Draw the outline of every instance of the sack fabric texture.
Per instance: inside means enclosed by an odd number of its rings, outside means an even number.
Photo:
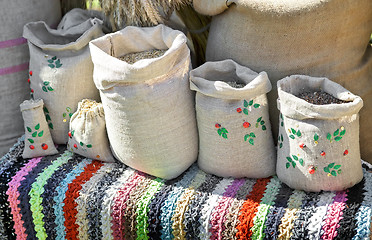
[[[308,191],[339,191],[353,186],[361,181],[363,177],[360,155],[359,138],[359,110],[364,106],[361,98],[351,93],[340,85],[333,82],[326,78],[317,78],[300,75],[294,75],[278,81],[278,108],[281,112],[278,145],[277,174],[280,180],[292,188]],[[313,92],[315,91],[324,91],[339,99],[347,101],[346,103],[337,104],[315,105],[297,97],[301,92]]]
[[[24,122],[25,136],[25,147],[22,156],[24,158],[31,158],[44,156],[57,154],[58,152],[54,145],[47,123],[43,110],[43,102],[42,98],[37,100],[25,100],[20,106]]]
[[[29,53],[26,40],[22,37],[23,25],[32,21],[44,21],[50,26],[56,26],[60,20],[61,16],[60,0],[40,0],[36,1],[22,0],[1,0],[0,3],[0,68],[0,103],[1,107],[0,118],[0,155],[4,155],[24,132],[23,125],[22,115],[20,111],[19,106],[24,100],[29,98],[29,87],[27,82],[28,74],[27,74],[29,63]]]
[[[111,152],[106,130],[105,120],[105,116],[102,104],[88,99],[83,99],[78,105],[78,109],[72,116],[70,120],[69,131],[68,149],[73,152],[91,159],[95,159],[107,162],[114,162],[114,158]]]
[[[237,177],[264,178],[275,174],[276,154],[270,126],[268,105],[266,93],[270,91],[272,86],[265,72],[257,73],[230,60],[226,60],[218,62],[208,62],[190,72],[190,88],[196,92],[196,110],[199,135],[199,151],[198,164],[201,169],[209,173],[224,177]]]
[[[266,71],[274,88],[268,95],[272,123],[276,123],[279,113],[276,108],[277,93],[276,88],[276,82],[284,77],[296,74],[307,75],[317,77],[326,77],[338,83],[363,99],[365,107],[360,111],[360,118],[361,134],[360,138],[362,158],[372,163],[372,139],[369,135],[369,130],[372,118],[372,49],[369,43],[370,36],[372,32],[372,0],[304,0],[300,1],[290,0],[212,0],[194,0],[193,3],[196,10],[205,14],[214,15],[210,29],[206,53],[206,61],[214,61],[226,59],[232,59],[240,64],[248,67],[257,72]],[[278,126],[273,124],[274,135],[277,136]]]
[[[102,20],[95,18],[89,18],[83,21],[75,16],[81,13],[78,11],[69,11],[64,17],[56,30],[50,28],[43,22],[35,22],[25,25],[23,35],[28,41],[30,53],[30,81],[31,90],[34,98],[40,98],[44,100],[45,108],[44,108],[54,142],[60,144],[66,144],[68,140],[69,122],[70,118],[77,108],[78,102],[85,98],[99,100],[99,93],[94,84],[93,79],[93,66],[88,45],[89,41],[103,35],[102,28]],[[77,23],[72,23],[72,19],[76,19]],[[63,24],[67,24],[66,28]]]
[[[197,159],[198,143],[193,93],[189,88],[190,52],[186,44],[188,38],[181,32],[162,25],[146,28],[128,27],[115,33],[104,36],[91,42],[90,46],[94,68],[94,81],[101,94],[102,103],[105,111],[106,124],[109,140],[115,157],[131,167],[155,176],[167,179],[175,178],[187,169]],[[152,49],[167,50],[162,56],[150,59],[142,59],[131,65],[116,58],[126,54],[145,51]]]

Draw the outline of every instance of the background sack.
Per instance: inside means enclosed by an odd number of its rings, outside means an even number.
[[[94,80],[97,87],[100,91],[106,118],[106,125],[109,139],[115,157],[131,167],[158,177],[169,179],[176,177],[188,168],[197,158],[198,143],[194,105],[194,96],[189,88],[188,75],[190,68],[190,53],[186,44],[187,38],[183,33],[169,28],[163,25],[148,28],[128,27],[118,32],[107,35],[91,42],[90,46],[94,68]],[[145,51],[151,49],[167,49],[164,55],[158,58],[141,60],[133,64],[129,64],[116,58],[129,53]]]
[[[280,79],[293,74],[301,74],[319,77],[326,77],[333,80],[352,92],[362,97],[365,106],[360,113],[361,139],[362,158],[372,163],[372,140],[369,136],[369,128],[372,121],[372,86],[371,82],[372,70],[372,47],[368,44],[372,30],[372,1],[368,0],[304,0],[300,1],[284,0],[212,0],[193,0],[194,6],[199,12],[212,15],[219,14],[213,18],[209,34],[206,55],[207,62],[231,58],[240,64],[248,67],[257,72],[266,71],[273,85]],[[270,109],[270,119],[275,123],[278,118],[278,112],[276,108],[277,93],[275,89],[268,94]],[[277,135],[277,125],[273,124],[275,135]]]
[[[45,117],[43,110],[43,102],[42,98],[37,100],[27,100],[23,102],[20,106],[24,122],[25,136],[25,147],[22,156],[24,158],[29,158],[38,157],[57,154],[58,152],[54,145],[51,136]]]
[[[78,109],[70,118],[68,148],[73,152],[79,154],[88,158],[100,160],[107,162],[114,162],[114,159],[112,155],[106,131],[105,120],[105,116],[102,104],[88,99],[83,99],[78,105]]]
[[[75,19],[75,15],[80,13],[76,11],[73,11],[66,14],[62,22],[69,23],[70,28],[65,28],[59,25],[57,30],[50,29],[44,22],[35,22],[25,25],[24,30],[24,37],[28,40],[30,53],[30,71],[32,71],[31,82],[31,90],[35,98],[40,98],[44,100],[45,107],[45,111],[53,139],[55,143],[66,144],[68,140],[69,121],[72,114],[76,111],[78,102],[85,98],[99,100],[99,93],[94,84],[93,79],[93,66],[88,46],[89,41],[103,35],[102,28],[102,20],[95,18],[89,18],[83,22],[78,19],[79,24],[74,26],[67,18]]]
[[[325,78],[317,78],[298,75],[294,75],[278,81],[278,92],[279,96],[278,107],[281,112],[279,135],[277,170],[278,178],[292,188],[310,191],[339,191],[351,187],[361,181],[363,176],[360,157],[359,138],[359,110],[364,106],[361,98],[352,94],[341,86]],[[308,91],[312,92],[321,90],[328,93],[339,99],[349,101],[349,103],[320,105],[311,104],[297,97],[299,93]]]
[[[190,83],[191,89],[196,91],[196,108],[199,137],[199,151],[198,164],[203,171],[224,177],[237,177],[264,178],[275,174],[276,153],[271,131],[266,93],[271,90],[271,84],[265,72],[257,73],[230,60],[216,62],[208,62],[190,72]],[[232,82],[243,84],[243,88],[233,88],[226,82]]]
[[[28,70],[29,54],[26,40],[22,37],[23,25],[29,22],[43,20],[50,26],[56,26],[61,17],[60,0],[40,0],[36,1],[22,0],[0,0],[0,7],[0,81],[1,85],[0,90],[0,103],[1,107],[0,118],[0,155],[4,155],[24,132],[22,116],[19,106],[23,101],[29,97],[29,89],[27,81],[28,75]]]

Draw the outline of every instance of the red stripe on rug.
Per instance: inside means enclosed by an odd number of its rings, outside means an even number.
[[[5,75],[18,72],[26,70],[28,70],[29,66],[29,62],[25,62],[27,63],[23,63],[19,65],[3,68],[0,68],[0,76],[3,75]]]
[[[22,45],[28,42],[27,41],[25,38],[21,37],[22,38],[13,39],[4,41],[0,41],[0,49],[4,48],[8,48],[16,46]]]

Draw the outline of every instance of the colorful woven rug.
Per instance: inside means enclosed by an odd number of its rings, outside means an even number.
[[[66,151],[63,146],[59,148],[60,154],[41,158],[23,159],[21,156],[25,142],[21,139],[0,161],[0,239],[154,239],[343,239],[369,239],[371,235],[372,199],[372,167],[363,162],[364,180],[346,191],[311,193],[290,189],[275,177],[263,179],[246,179],[220,178],[203,172],[194,164],[179,178],[169,181],[149,176],[118,163],[104,163],[84,158]]]

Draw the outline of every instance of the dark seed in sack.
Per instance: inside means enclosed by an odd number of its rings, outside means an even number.
[[[143,52],[130,53],[119,57],[119,59],[126,62],[130,64],[132,64],[140,60],[145,59],[150,59],[160,57],[167,51],[165,50],[152,49],[152,50],[143,51]]]
[[[298,95],[296,96],[312,104],[319,105],[334,104],[338,104],[347,103],[348,101],[341,100],[333,96],[332,95],[322,91],[317,91],[313,92],[305,92],[301,93]]]
[[[231,87],[236,88],[242,88],[246,85],[242,83],[238,83],[234,81],[230,81],[226,83],[229,84]]]

